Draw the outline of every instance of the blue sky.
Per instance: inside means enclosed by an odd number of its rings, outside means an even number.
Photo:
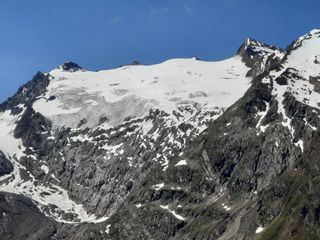
[[[111,68],[137,60],[146,64],[158,63],[170,58],[196,56],[205,60],[216,60],[230,57],[247,37],[252,37],[265,42],[283,47],[287,46],[291,41],[314,28],[320,28],[320,0],[272,0],[266,1],[256,0],[150,0],[29,0],[0,0],[0,102],[10,96],[39,70],[46,72],[64,62],[71,60],[88,69],[93,70]]]

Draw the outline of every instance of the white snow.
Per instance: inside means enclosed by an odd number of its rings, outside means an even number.
[[[157,190],[158,191],[162,189],[165,185],[164,183],[158,183],[160,184],[153,185],[152,188],[153,189]]]
[[[165,156],[163,156],[164,160],[164,161],[161,165],[162,167],[163,165],[163,167],[162,171],[166,171],[169,166],[169,161],[167,157]]]
[[[71,141],[76,142],[82,142],[91,141],[92,139],[85,135],[79,135],[81,134],[77,135],[73,137],[70,138]]]
[[[225,204],[223,203],[221,204],[223,208],[227,211],[230,211],[231,209],[231,207],[229,207]]]
[[[295,131],[292,125],[291,124],[291,120],[286,114],[285,109],[283,104],[284,98],[284,93],[286,92],[286,88],[285,86],[281,86],[276,83],[274,83],[275,87],[274,87],[273,91],[277,98],[278,104],[278,112],[282,115],[283,119],[284,120],[280,123],[285,127],[287,127],[293,138]]]
[[[295,136],[295,131],[291,123],[291,120],[286,114],[283,102],[285,93],[289,92],[299,101],[312,107],[319,109],[320,98],[320,94],[314,91],[314,86],[309,82],[309,78],[312,77],[320,76],[320,69],[319,64],[315,63],[315,59],[320,60],[320,30],[312,30],[310,33],[300,37],[295,45],[297,48],[292,51],[287,57],[282,65],[282,70],[278,71],[272,71],[270,74],[274,80],[281,75],[286,70],[291,68],[292,73],[300,75],[303,78],[295,79],[292,78],[288,79],[288,85],[280,85],[275,81],[273,82],[274,86],[272,93],[276,98],[278,102],[278,111],[283,117],[281,124],[289,130],[293,140]],[[299,139],[295,145],[300,147],[303,152],[303,140]]]
[[[300,140],[295,143],[294,142],[295,146],[296,146],[300,148],[303,153],[303,140],[300,139]]]
[[[23,150],[24,152],[24,148],[20,139],[18,139],[14,138],[13,133],[15,126],[15,121],[22,115],[16,116],[10,115],[10,111],[6,111],[2,113],[0,113],[0,149],[8,158],[16,156],[18,159],[24,155]]]
[[[270,103],[267,103],[266,101],[266,106],[267,106],[265,111],[261,112],[260,111],[257,115],[260,117],[256,127],[257,127],[258,130],[259,128],[259,132],[257,133],[258,135],[262,132],[266,132],[265,131],[268,126],[269,125],[264,126],[261,124],[263,119],[265,118],[268,112],[270,107]]]
[[[264,228],[260,226],[256,229],[255,233],[257,233],[257,234],[262,232],[265,228]]]
[[[24,195],[30,198],[38,204],[39,209],[42,209],[50,204],[54,205],[65,212],[73,213],[77,215],[79,222],[100,222],[105,221],[108,217],[98,218],[93,215],[88,214],[84,209],[82,205],[76,203],[69,198],[67,191],[56,185],[50,184],[49,186],[45,186],[41,184],[34,185],[34,179],[27,181],[22,180],[19,174],[19,168],[24,168],[15,162],[14,161],[15,170],[13,174],[15,178],[6,185],[6,184],[1,185],[0,188],[1,191],[13,193],[19,193]],[[57,221],[61,222],[74,223],[71,221],[67,221],[62,218],[54,213],[51,213],[50,216],[54,217]],[[44,214],[48,215],[45,211]]]
[[[174,165],[177,166],[182,166],[187,165],[187,161],[185,160],[181,160],[176,164]]]
[[[99,103],[97,101],[90,99],[87,100],[83,102],[86,103],[88,103],[94,106],[98,105]]]
[[[105,233],[109,234],[110,232],[110,230],[111,224],[109,224],[106,226]]]
[[[152,121],[144,121],[142,124],[142,130],[144,134],[146,134],[152,129],[153,125]]]
[[[298,40],[297,44],[302,44],[299,48],[293,51],[288,57],[287,61],[287,65],[296,69],[303,75],[307,80],[309,76],[318,76],[320,73],[320,69],[319,65],[314,62],[314,61],[317,56],[320,61],[320,30],[315,29],[308,34],[303,36]]]
[[[56,177],[53,172],[51,175],[51,177],[57,181],[58,182],[60,182],[60,180],[56,178]]]
[[[40,167],[45,173],[46,174],[50,173],[49,172],[49,168],[47,166],[43,165]]]
[[[127,157],[128,163],[130,167],[133,167],[133,158],[131,157]]]
[[[173,210],[171,210],[169,209],[169,205],[160,205],[161,208],[167,210],[178,219],[184,221],[182,220],[186,220],[187,219],[178,214]]]
[[[159,64],[147,66],[142,65],[121,67],[116,69],[95,72],[87,71],[66,72],[59,69],[55,69],[49,73],[52,77],[45,96],[36,101],[34,105],[35,110],[54,121],[54,127],[66,126],[75,128],[82,119],[88,120],[85,126],[98,124],[101,117],[108,116],[110,126],[119,124],[129,117],[139,117],[144,115],[153,107],[163,110],[170,114],[182,104],[190,104],[212,110],[216,107],[220,109],[228,107],[243,95],[250,85],[250,79],[245,76],[249,68],[241,61],[240,57],[236,56],[227,60],[216,62],[207,62],[194,59],[173,59]],[[56,96],[54,100],[46,101],[51,96]],[[152,126],[149,122],[145,130]]]
[[[47,117],[49,117],[62,114],[69,114],[76,113],[82,109],[80,107],[76,108],[75,108],[64,106],[64,104],[58,100],[50,101],[47,102],[45,99],[41,98],[35,102],[33,106],[33,108],[37,111],[41,113],[43,113],[45,112]]]

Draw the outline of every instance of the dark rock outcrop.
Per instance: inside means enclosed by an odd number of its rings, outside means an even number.
[[[34,240],[43,239],[43,240],[56,239],[53,237],[57,230],[58,224],[54,221],[50,219],[43,214],[38,209],[32,202],[32,201],[20,195],[13,194],[0,192],[0,233],[1,239],[6,240],[13,240],[11,239],[20,240]]]
[[[4,175],[9,174],[13,171],[13,165],[10,160],[9,161],[1,151],[0,154],[0,177]]]

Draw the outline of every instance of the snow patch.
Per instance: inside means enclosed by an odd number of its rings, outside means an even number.
[[[223,208],[227,211],[230,211],[231,209],[231,207],[229,207],[225,204],[223,203],[221,204]]]
[[[49,172],[49,168],[47,166],[43,165],[40,167],[45,173],[46,174],[50,173]]]
[[[270,104],[269,102],[267,103],[266,101],[265,105],[266,103],[266,110],[262,112],[257,113],[258,116],[260,117],[258,122],[256,128],[259,129],[259,133],[258,131],[257,135],[260,135],[260,133],[265,132],[265,131],[268,126],[269,125],[263,126],[261,125],[263,124],[261,124],[263,120],[266,116],[270,108]]]
[[[263,232],[265,228],[260,226],[256,229],[255,233],[257,234],[262,232],[262,230]]]
[[[162,189],[165,185],[164,183],[158,183],[160,184],[153,185],[152,188],[153,189],[158,191]]]
[[[109,234],[110,232],[110,230],[111,224],[109,224],[106,226],[105,233]]]
[[[185,160],[181,160],[176,164],[174,165],[177,166],[183,166],[187,165],[187,161]]]
[[[178,219],[183,221],[187,219],[182,216],[178,214],[173,210],[171,210],[169,209],[169,205],[160,205],[161,208],[167,210],[173,215],[174,215],[174,217]]]

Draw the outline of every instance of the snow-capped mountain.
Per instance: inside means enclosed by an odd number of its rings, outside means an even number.
[[[1,238],[9,239],[86,239],[272,239],[277,236],[289,236],[295,239],[300,234],[319,237],[317,229],[318,220],[310,221],[316,208],[315,183],[318,166],[316,150],[318,136],[320,99],[319,85],[320,75],[320,30],[314,30],[295,41],[285,50],[248,38],[234,56],[224,61],[207,62],[196,59],[174,59],[155,65],[134,64],[96,72],[87,70],[72,62],[68,62],[47,73],[39,73],[30,81],[20,88],[16,94],[0,105],[0,177]],[[19,229],[11,230],[14,222],[19,222]],[[288,216],[295,220],[290,223],[284,221]],[[301,221],[307,226],[302,228]]]
[[[33,106],[35,110],[51,120],[54,126],[58,128],[62,126],[76,128],[83,118],[87,121],[80,127],[100,127],[109,128],[123,123],[125,119],[142,117],[152,108],[161,110],[171,115],[171,118],[179,123],[184,117],[190,117],[189,114],[179,113],[180,116],[174,116],[174,112],[187,107],[211,111],[228,107],[243,95],[250,85],[250,79],[245,76],[249,69],[244,64],[238,55],[230,59],[219,62],[205,62],[194,59],[173,59],[160,64],[149,66],[138,65],[126,66],[115,69],[95,72],[87,71],[81,68],[77,70],[67,68],[65,64],[48,73],[50,80],[46,93],[40,96]],[[109,119],[101,126],[100,118],[107,118]],[[50,97],[55,98],[49,101]]]

